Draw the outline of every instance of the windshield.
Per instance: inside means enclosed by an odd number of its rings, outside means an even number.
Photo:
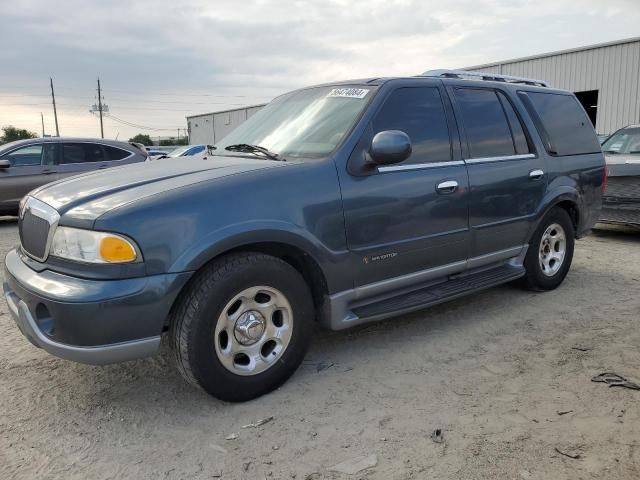
[[[616,133],[612,136],[603,144],[602,149],[605,153],[620,154],[640,154],[640,127],[636,128],[626,128]]]
[[[328,155],[335,149],[354,124],[369,99],[373,94],[373,87],[329,87],[312,88],[290,93],[276,99],[258,112],[232,132],[216,145],[216,154],[229,155],[225,148],[232,145],[245,144],[260,146],[284,157],[320,158]]]

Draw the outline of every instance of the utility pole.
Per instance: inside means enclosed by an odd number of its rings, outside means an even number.
[[[59,137],[59,131],[57,115],[57,114],[54,91],[52,79],[50,76],[50,82],[51,90],[52,100],[54,115],[56,130],[56,136]]]
[[[45,137],[45,129],[44,124],[43,113],[41,112],[42,129],[42,137]]]
[[[101,138],[105,139],[104,138],[103,121],[103,112],[102,103],[101,92],[100,81],[98,77],[97,81],[98,89],[98,107],[100,118]]]

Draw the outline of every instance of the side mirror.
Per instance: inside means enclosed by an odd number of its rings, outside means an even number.
[[[0,169],[7,169],[11,167],[11,164],[9,160],[4,159],[0,159]]]
[[[389,130],[377,133],[373,138],[369,154],[372,163],[376,165],[385,165],[398,163],[408,159],[412,151],[411,139],[407,134],[399,130]]]

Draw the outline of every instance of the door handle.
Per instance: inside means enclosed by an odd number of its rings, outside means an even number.
[[[47,175],[55,173],[54,170],[48,169],[44,170],[43,169],[42,173]]]
[[[458,187],[458,182],[453,180],[447,180],[449,181],[444,181],[440,183],[436,186],[436,191],[439,193],[443,194],[447,194],[452,193],[456,191]]]
[[[532,180],[537,180],[541,179],[544,175],[544,171],[540,169],[535,169],[529,172],[529,178]]]

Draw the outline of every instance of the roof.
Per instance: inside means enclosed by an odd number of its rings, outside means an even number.
[[[488,63],[480,65],[476,65],[464,68],[464,70],[472,70],[520,62],[537,59],[546,58],[554,56],[585,51],[589,50],[620,45],[631,43],[640,42],[640,37],[634,37],[625,39],[601,43],[585,46],[551,52],[512,59]]]
[[[244,110],[254,108],[263,107],[268,104],[264,103],[264,104],[249,105],[247,106],[230,109],[223,110],[192,115],[186,117],[187,120],[193,118],[209,115],[227,113]]]
[[[34,143],[49,143],[72,142],[86,142],[97,143],[121,147],[129,145],[129,149],[131,145],[130,142],[96,138],[70,137],[36,137],[36,138],[20,140],[1,145],[0,148],[3,148],[10,144],[11,146],[24,145],[28,145]]]

